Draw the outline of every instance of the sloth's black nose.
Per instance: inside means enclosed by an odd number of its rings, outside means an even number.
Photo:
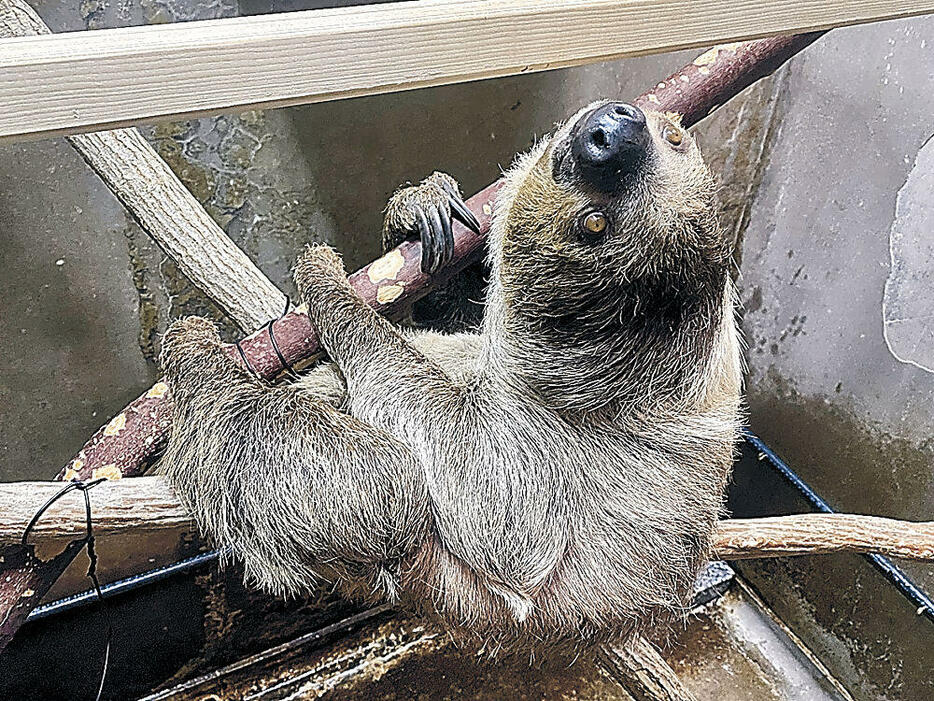
[[[651,142],[645,115],[639,108],[625,103],[615,102],[605,105],[584,116],[572,130],[571,139],[571,154],[579,166],[583,177],[591,183],[600,187],[611,186],[636,168],[644,157]]]

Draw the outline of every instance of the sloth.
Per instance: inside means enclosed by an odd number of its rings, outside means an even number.
[[[278,595],[302,595],[327,580],[352,597],[395,602],[490,650],[624,641],[650,627],[669,625],[684,613],[695,576],[709,556],[712,532],[721,513],[739,424],[741,360],[729,266],[731,246],[717,222],[716,187],[695,143],[674,115],[642,110],[622,102],[600,101],[579,111],[510,167],[495,205],[489,237],[489,286],[479,331],[452,335],[401,329],[378,315],[351,289],[339,255],[328,246],[309,245],[294,265],[295,282],[329,359],[289,385],[271,386],[259,381],[225,352],[213,323],[194,316],[175,322],[164,335],[160,359],[174,400],[173,432],[161,465],[204,533],[243,565],[246,583]],[[423,241],[422,269],[435,271],[453,254],[452,217],[476,226],[452,177],[437,173],[394,194],[385,215],[384,244],[415,236]]]

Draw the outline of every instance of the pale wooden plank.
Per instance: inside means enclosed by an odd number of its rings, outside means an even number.
[[[228,237],[137,130],[122,129],[97,133],[71,136],[68,140],[145,231],[175,262],[184,275],[211,298],[233,320],[247,333],[282,313],[285,296]],[[49,30],[25,0],[0,0],[0,38],[48,34]]]
[[[90,131],[171,117],[187,117],[213,112],[314,102],[556,68],[588,62],[925,13],[934,10],[932,0],[652,0],[422,0],[407,2],[5,40],[0,43],[0,139]]]

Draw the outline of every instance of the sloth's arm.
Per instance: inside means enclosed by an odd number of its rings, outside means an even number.
[[[303,301],[308,305],[310,319],[318,331],[322,344],[346,380],[351,412],[384,428],[396,429],[403,426],[426,425],[439,410],[458,395],[458,387],[441,368],[418,351],[402,332],[374,311],[350,286],[340,258],[332,248],[318,245],[308,247],[296,263],[295,280]]]
[[[474,376],[480,348],[480,336],[472,333],[447,334],[426,330],[404,330],[404,334],[414,348],[431,361],[442,367],[454,383],[465,384]],[[303,374],[292,386],[311,398],[320,400],[342,410],[348,410],[348,402],[346,382],[337,366],[332,362],[322,362]]]
[[[173,396],[173,430],[161,466],[184,504],[191,510],[202,531],[244,563],[246,580],[277,594],[294,594],[308,589],[319,574],[353,580],[372,592],[393,595],[397,579],[396,566],[407,553],[424,539],[428,501],[422,473],[409,448],[392,436],[292,387],[272,388],[258,382],[225,353],[212,323],[194,317],[173,323],[163,339],[162,365]]]

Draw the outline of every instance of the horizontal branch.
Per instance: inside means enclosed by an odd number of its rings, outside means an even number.
[[[725,520],[719,523],[713,542],[715,557],[726,560],[849,552],[859,553],[874,552],[894,557],[921,560],[934,560],[934,522],[912,522],[873,516],[842,514],[806,514],[761,518]],[[91,490],[95,533],[99,536],[116,535],[125,532],[193,532],[194,524],[168,484],[160,475],[107,481]],[[45,501],[63,487],[61,482],[33,482],[0,483],[0,545],[18,543],[26,524]],[[50,508],[37,523],[30,537],[30,542],[38,543],[44,540],[71,540],[83,536],[85,527],[83,501],[80,493],[74,492],[65,496]]]
[[[422,0],[415,2],[380,4],[195,22],[80,32],[0,41],[0,140],[92,131],[169,118],[185,118],[213,112],[273,107],[330,100],[544,70],[603,60],[933,12],[932,0],[838,0],[832,3],[809,0],[694,0],[690,5],[664,0],[497,0]]]
[[[284,295],[230,239],[137,130],[125,129],[69,137],[68,141],[102,180],[143,229],[177,265],[184,275],[196,286],[207,294],[245,332],[253,331],[282,312]],[[0,38],[45,35],[50,31],[25,0],[0,0]]]
[[[920,560],[934,560],[934,522],[913,522],[873,516],[846,514],[806,514],[801,515],[729,520],[721,521],[718,527],[716,542],[717,557],[725,560],[827,554],[836,552],[877,553],[893,557]]]

